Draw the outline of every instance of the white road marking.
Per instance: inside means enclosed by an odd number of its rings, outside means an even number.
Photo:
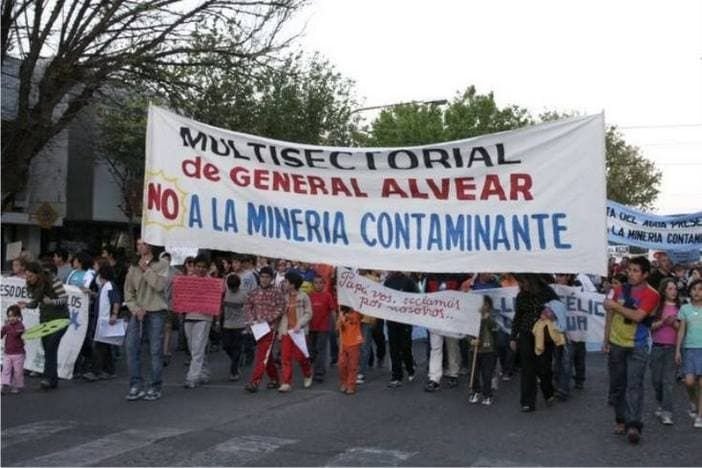
[[[15,444],[35,441],[49,436],[55,433],[76,427],[79,423],[72,421],[50,420],[44,420],[36,422],[12,427],[2,430],[2,440],[1,447],[4,449]]]
[[[182,430],[170,428],[151,428],[147,430],[137,429],[131,429],[111,434],[95,440],[63,450],[20,462],[18,466],[86,466],[97,464],[102,460],[150,445],[160,439],[171,437],[187,432],[186,430]]]
[[[334,467],[335,466],[396,466],[417,454],[419,452],[406,452],[394,450],[386,450],[374,448],[367,448],[357,447],[348,449],[327,462],[326,466]]]
[[[177,466],[242,466],[273,452],[286,445],[297,443],[299,440],[287,439],[274,437],[251,435],[245,436],[238,436],[223,442],[210,448],[205,451],[199,452],[190,457],[180,462]]]

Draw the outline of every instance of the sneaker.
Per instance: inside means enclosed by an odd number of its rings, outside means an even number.
[[[240,374],[238,373],[234,374],[230,374],[229,379],[229,381],[231,381],[235,382],[240,380]]]
[[[279,382],[277,381],[270,381],[266,386],[267,389],[275,389],[279,388]]]
[[[351,389],[346,389],[346,391],[344,393],[347,395],[353,395],[357,392],[355,390]]]
[[[692,403],[690,403],[688,411],[688,416],[689,414],[690,418],[695,419],[697,418],[697,410],[696,406]]]
[[[144,398],[146,394],[143,390],[138,387],[131,387],[126,397],[126,400],[131,401],[135,401]]]
[[[19,394],[20,392],[19,388],[15,387],[13,387],[12,389],[11,387],[10,393],[15,394]]]
[[[654,412],[654,416],[658,418],[661,418],[662,414],[663,416],[663,411],[661,407],[659,406]]]
[[[98,376],[92,372],[87,372],[82,375],[83,379],[84,379],[89,382],[94,382],[98,380]]]
[[[534,412],[535,410],[535,408],[533,406],[525,405],[521,407],[521,412]]]
[[[102,380],[110,380],[116,378],[116,374],[112,373],[105,372],[101,372],[98,376],[99,379]]]
[[[193,389],[197,387],[197,386],[196,382],[186,380],[184,383],[184,388],[189,389]]]
[[[698,417],[700,416],[696,417],[693,426],[695,428],[702,428],[702,417]]]
[[[42,379],[39,384],[41,390],[49,390],[57,388],[58,384],[59,383],[53,383],[47,379]]]
[[[398,388],[402,386],[402,382],[399,380],[391,380],[387,385],[388,388]]]
[[[458,386],[458,378],[456,377],[448,377],[447,380],[447,384],[449,388],[454,388]]]
[[[487,397],[483,399],[481,403],[482,405],[489,406],[493,404],[494,400],[492,397]]]
[[[500,381],[497,375],[496,375],[492,377],[491,382],[491,387],[493,391],[498,390],[499,388],[499,381]]]
[[[440,384],[434,381],[430,380],[429,380],[425,386],[423,391],[430,392],[435,392],[439,390],[440,390]]]
[[[291,392],[292,388],[290,384],[283,384],[279,386],[278,391],[278,392],[282,393],[286,393]]]
[[[144,400],[149,401],[154,401],[159,399],[163,396],[161,390],[159,390],[151,388],[146,393],[144,397]]]
[[[641,437],[640,432],[637,428],[633,427],[630,427],[627,431],[627,440],[628,440],[630,444],[635,445],[639,443]]]
[[[478,393],[472,393],[469,397],[468,403],[475,404],[479,402],[480,400],[480,394]]]
[[[412,374],[408,374],[408,382],[413,382],[415,378],[415,374],[413,372]]]
[[[253,383],[249,383],[244,387],[245,391],[246,391],[250,393],[256,393],[258,390],[258,385]]]
[[[365,376],[362,374],[358,374],[356,381],[357,384],[364,384],[365,382]]]
[[[511,375],[507,374],[503,374],[501,378],[503,382],[504,381],[510,381],[512,377]]]
[[[345,386],[340,386],[340,388],[339,389],[341,393],[346,393],[347,389]]]
[[[313,378],[311,376],[309,377],[305,377],[303,380],[303,384],[304,388],[309,388],[311,387],[313,382]]]
[[[673,421],[671,415],[668,413],[663,413],[661,416],[661,423],[665,425],[673,425]]]

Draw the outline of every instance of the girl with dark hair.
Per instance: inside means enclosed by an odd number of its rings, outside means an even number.
[[[43,323],[58,319],[69,319],[68,298],[62,282],[58,279],[45,273],[39,263],[32,262],[27,265],[26,275],[27,291],[31,302],[19,302],[18,305],[23,308],[34,308],[39,307],[39,322]],[[64,328],[41,339],[45,355],[43,378],[40,382],[40,387],[45,390],[54,389],[58,386],[57,355],[60,342],[66,330]]]
[[[519,288],[515,303],[515,315],[512,325],[510,347],[519,354],[522,370],[520,376],[521,393],[520,400],[522,412],[530,412],[536,410],[537,384],[537,376],[546,403],[550,406],[555,400],[554,393],[552,363],[554,344],[551,340],[546,340],[544,352],[537,356],[535,350],[535,338],[532,330],[535,323],[540,317],[546,303],[559,298],[539,274],[517,274],[516,277]]]
[[[659,406],[655,414],[664,425],[672,425],[672,394],[675,381],[675,347],[679,325],[677,319],[680,308],[680,303],[677,286],[675,280],[671,278],[666,278],[661,281],[659,292],[662,299],[659,304],[651,326],[652,338],[652,346],[650,360],[651,377],[656,400]]]
[[[66,284],[78,287],[87,292],[94,278],[95,271],[91,269],[93,262],[93,260],[89,254],[83,251],[78,253],[74,258],[72,262],[73,269],[66,280]]]

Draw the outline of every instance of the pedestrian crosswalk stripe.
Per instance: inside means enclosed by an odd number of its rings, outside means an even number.
[[[177,436],[188,431],[170,428],[149,428],[148,430],[132,429],[110,434],[104,437],[60,451],[19,462],[18,466],[86,466],[97,464],[102,460],[116,456],[127,452],[147,446],[161,439]]]
[[[281,447],[299,442],[298,440],[264,436],[252,435],[238,436],[225,441],[205,451],[199,452],[178,463],[178,466],[240,466],[248,464],[252,461],[263,457],[277,450]]]
[[[2,449],[21,443],[32,442],[49,436],[58,432],[74,428],[79,424],[73,421],[47,420],[44,420],[8,428],[2,430],[2,441],[1,445]]]
[[[396,466],[417,454],[417,452],[406,452],[395,450],[387,450],[375,448],[354,447],[347,450],[327,462],[326,466],[334,467],[335,466]]]

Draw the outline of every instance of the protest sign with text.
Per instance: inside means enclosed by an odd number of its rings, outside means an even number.
[[[401,292],[387,288],[349,270],[339,269],[337,273],[337,286],[338,302],[364,314],[387,320],[421,326],[440,332],[477,336],[480,328],[480,317],[479,310],[482,304],[482,297],[455,291],[445,291],[421,294]]]
[[[449,272],[470,271],[523,271],[528,272],[579,271],[606,275],[605,173],[603,115],[586,116],[458,141],[403,148],[345,148],[323,147],[277,141],[215,128],[152,106],[149,111],[142,226],[145,240],[153,245],[176,245],[196,242],[200,248],[230,250],[235,245],[238,251],[267,256],[276,255],[310,262],[389,270]]]
[[[189,275],[175,275],[172,280],[172,308],[175,313],[198,313],[217,316],[221,311],[224,288],[223,280],[219,278],[191,276]]]
[[[644,213],[630,207],[608,200],[607,205],[607,229],[609,241],[614,243],[623,244],[655,250],[678,251],[699,251],[702,247],[702,212],[681,215],[661,216]]]
[[[580,287],[572,287],[557,285],[551,285],[566,309],[566,323],[564,328],[571,340],[597,344],[601,344],[603,340],[606,313],[603,307],[605,296],[598,293],[582,291]],[[515,300],[518,293],[518,287],[487,289],[469,293],[473,295],[487,295],[492,298],[497,321],[503,331],[510,333],[515,311]]]
[[[75,363],[84,342],[88,326],[88,314],[89,302],[88,295],[76,287],[64,285],[68,298],[70,324],[61,340],[58,351],[58,377],[65,379],[72,378]],[[21,278],[2,278],[0,285],[0,306],[4,312],[11,305],[22,301],[29,302],[25,280]],[[26,370],[37,372],[43,372],[44,362],[44,353],[40,338],[35,340],[25,340],[25,346],[26,356],[24,366]],[[22,309],[23,323],[26,329],[39,324],[39,309]],[[4,345],[4,340],[0,346]]]

